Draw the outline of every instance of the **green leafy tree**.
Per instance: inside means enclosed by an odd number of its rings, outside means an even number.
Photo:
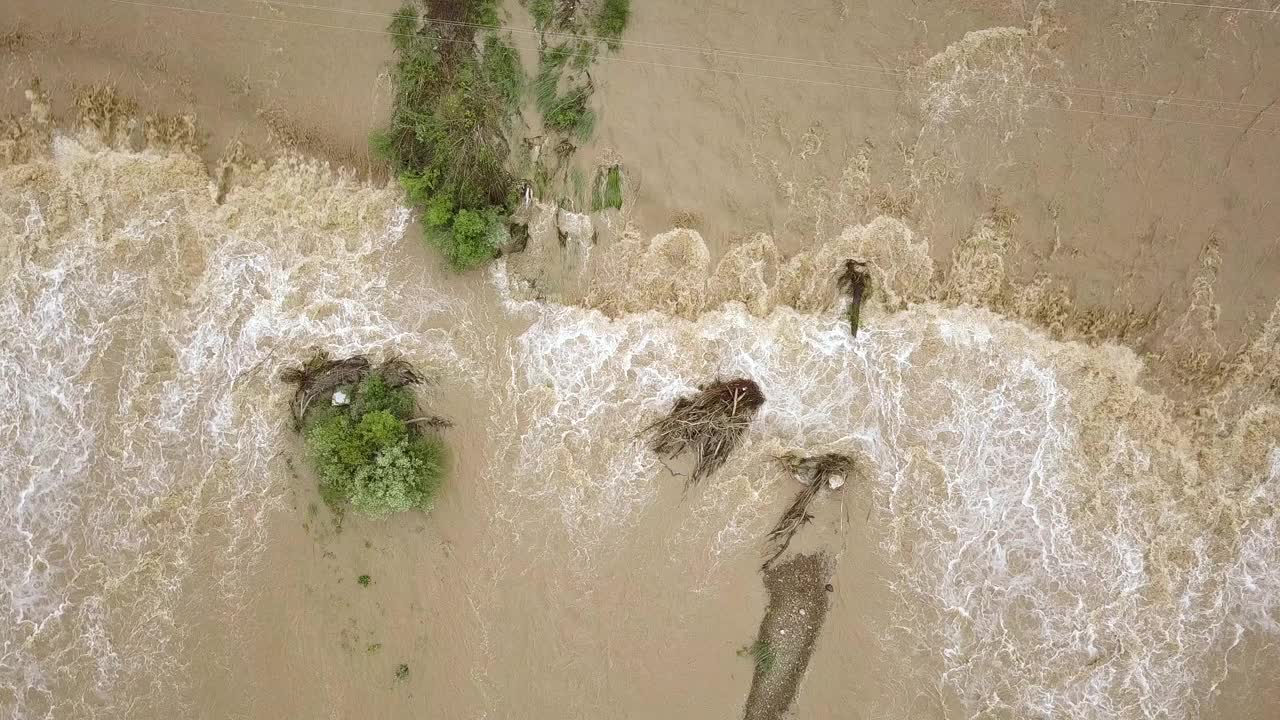
[[[348,405],[323,404],[308,411],[304,421],[305,445],[317,474],[322,497],[329,505],[340,508],[347,506],[369,517],[379,518],[397,512],[413,509],[429,510],[442,482],[445,471],[445,446],[438,437],[416,434],[408,423],[416,406],[412,395],[405,387],[392,387],[378,373],[371,373],[352,390]]]

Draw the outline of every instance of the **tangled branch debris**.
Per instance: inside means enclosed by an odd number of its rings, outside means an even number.
[[[856,338],[859,326],[860,308],[865,298],[868,281],[868,277],[865,271],[866,264],[860,261],[850,259],[846,261],[844,272],[840,274],[839,283],[841,290],[847,297],[849,301],[847,312],[851,333]]]
[[[785,551],[800,528],[814,518],[807,510],[824,486],[833,490],[841,488],[855,469],[855,460],[850,456],[832,453],[806,457],[793,453],[787,453],[778,458],[779,463],[800,482],[805,485],[766,538],[766,553],[772,552],[761,568],[766,569]]]
[[[854,471],[856,466],[854,458],[848,455],[829,453],[813,456],[806,456],[788,452],[778,458],[779,463],[801,484],[829,485],[833,489],[839,489]]]
[[[688,450],[694,451],[696,459],[694,468],[686,483],[686,487],[696,484],[722,466],[739,443],[743,435],[765,400],[765,396],[754,381],[746,379],[713,382],[699,387],[699,392],[695,395],[678,399],[669,413],[644,429],[642,433],[650,436],[650,448],[658,455],[670,459]]]
[[[291,411],[296,427],[300,429],[308,408],[317,397],[331,398],[339,387],[359,385],[371,372],[380,375],[389,388],[396,388],[421,384],[426,380],[406,360],[392,356],[374,368],[366,356],[358,355],[339,360],[331,359],[328,353],[322,350],[317,352],[300,366],[286,369],[280,375],[281,381],[298,386],[291,404]],[[409,422],[422,422],[426,427],[448,427],[449,422],[436,416],[415,419]]]

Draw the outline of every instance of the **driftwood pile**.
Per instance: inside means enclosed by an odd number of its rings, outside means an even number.
[[[370,373],[377,373],[389,387],[395,388],[425,383],[425,378],[416,371],[409,362],[394,356],[375,366],[363,354],[337,360],[331,358],[327,352],[318,351],[300,366],[285,369],[280,376],[281,381],[298,386],[291,404],[291,413],[296,427],[300,427],[308,409],[316,398],[322,397],[328,400],[338,388],[358,386]],[[411,423],[422,421],[425,426],[436,427],[449,424],[444,419],[434,417],[410,419]]]
[[[641,434],[648,436],[650,449],[658,455],[670,459],[690,450],[695,455],[695,466],[686,481],[686,488],[696,484],[721,467],[740,442],[751,422],[765,401],[765,395],[754,381],[741,378],[702,385],[696,394],[678,399],[669,413],[644,429]]]

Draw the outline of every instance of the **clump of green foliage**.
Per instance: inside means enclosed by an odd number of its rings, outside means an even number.
[[[529,4],[529,10],[537,30],[543,31],[549,27],[554,19],[555,9],[554,4],[554,0],[531,0]]]
[[[357,579],[358,584],[363,587],[368,587],[371,582],[371,577],[367,574],[361,574]]]
[[[620,46],[620,39],[629,19],[630,13],[630,0],[603,0],[593,23],[596,34],[607,41],[611,49],[616,51]]]
[[[409,665],[401,663],[396,670],[395,676],[397,680],[403,680],[407,678],[409,674]]]
[[[292,413],[318,479],[321,498],[339,513],[348,507],[374,519],[409,509],[430,509],[444,477],[446,448],[435,430],[449,423],[433,416],[417,417],[417,403],[409,387],[423,380],[404,360],[392,359],[374,367],[362,356],[333,361],[325,353],[319,353],[304,364],[283,373],[282,379],[298,386],[292,404]],[[357,581],[367,587],[370,577],[362,574]]]
[[[758,639],[750,645],[744,647],[738,652],[739,656],[751,657],[757,673],[766,674],[773,670],[776,663],[776,653],[770,643],[764,639]]]
[[[518,112],[526,84],[516,50],[492,32],[476,43],[476,25],[497,25],[497,0],[459,0],[429,4],[425,15],[409,2],[394,15],[390,28],[396,55],[393,107],[389,127],[370,138],[374,153],[388,162],[413,205],[421,210],[427,237],[457,270],[475,268],[493,257],[505,230],[505,220],[517,199],[517,180],[507,168],[510,151],[506,137]]]
[[[598,211],[608,208],[621,209],[623,203],[622,190],[622,174],[619,166],[615,165],[607,168],[602,168],[598,170],[592,193],[591,210]]]

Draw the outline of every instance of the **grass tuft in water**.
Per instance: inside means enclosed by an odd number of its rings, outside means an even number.
[[[849,258],[838,280],[841,290],[848,299],[846,315],[852,337],[857,337],[860,323],[860,310],[868,294],[869,277],[866,271],[866,263]]]
[[[554,19],[555,9],[554,4],[554,0],[530,0],[528,7],[530,13],[534,21],[535,29],[540,31],[544,31],[550,27]]]
[[[611,50],[618,50],[620,46],[620,39],[627,24],[630,16],[630,0],[603,0],[593,23],[593,28],[597,35],[606,40]]]
[[[776,664],[776,653],[769,642],[764,639],[758,639],[749,646],[745,646],[737,652],[739,656],[751,658],[757,673],[766,674],[772,671]]]
[[[598,211],[608,208],[621,209],[623,203],[622,182],[622,173],[619,166],[615,165],[608,168],[599,168],[597,174],[593,188],[591,207],[592,211]]]
[[[590,81],[575,85],[573,80],[568,81],[566,89],[561,89],[567,66],[580,56],[568,43],[544,49],[540,59],[539,72],[533,83],[533,93],[536,106],[543,118],[544,127],[550,131],[575,136],[584,142],[594,132],[595,114],[588,105],[593,91]]]

